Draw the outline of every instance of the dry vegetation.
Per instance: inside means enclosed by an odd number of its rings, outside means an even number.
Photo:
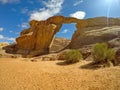
[[[17,59],[4,58],[0,58],[0,90],[120,90],[120,66],[107,68],[95,69],[86,68],[82,68],[80,67],[87,64],[91,61],[83,61],[75,64],[69,65],[60,65],[61,61],[46,61],[34,62],[26,61],[21,58]]]
[[[109,46],[105,43],[96,43],[93,47],[92,56],[93,54],[94,62],[97,63],[103,63],[101,64],[106,63],[107,63],[109,67],[112,66],[114,66],[116,64],[114,63],[118,61],[115,59],[115,54],[116,54],[114,49],[110,48],[107,47]]]

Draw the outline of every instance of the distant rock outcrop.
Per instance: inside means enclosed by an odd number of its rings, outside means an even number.
[[[4,50],[4,47],[8,47],[10,45],[9,43],[5,42],[0,42],[0,58],[4,58],[2,57],[8,58],[6,57],[10,58],[14,58],[21,57],[20,55],[17,55],[6,53],[6,50]],[[8,48],[6,49],[9,50]]]
[[[54,38],[53,42],[50,48],[50,52],[57,52],[63,49],[69,45],[70,41],[70,40],[65,38],[61,38],[55,37],[57,38]]]
[[[9,45],[9,43],[5,42],[0,42],[0,48],[4,47]]]
[[[5,50],[3,50],[3,47],[5,47],[9,45],[9,43],[5,42],[0,42],[0,55],[1,57],[4,53],[5,55]]]

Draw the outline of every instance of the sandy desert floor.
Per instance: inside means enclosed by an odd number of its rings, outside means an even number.
[[[79,63],[71,65],[60,65],[60,62],[62,61],[44,61],[34,62],[26,61],[20,58],[20,59],[1,58],[0,59],[0,90],[120,90],[120,66],[108,68],[99,69],[81,68],[81,66],[87,64],[88,62],[83,61]]]

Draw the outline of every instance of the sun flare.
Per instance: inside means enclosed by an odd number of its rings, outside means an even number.
[[[106,0],[106,3],[112,3],[113,2],[113,0]],[[115,1],[115,0],[114,1]]]
[[[105,2],[107,5],[107,19],[108,17],[107,21],[107,25],[109,25],[109,20],[111,9],[115,7],[112,6],[117,5],[119,6],[120,4],[120,0],[105,0]]]
[[[111,4],[116,4],[120,5],[120,0],[105,0],[105,1],[108,5]]]
[[[107,3],[111,3],[112,2],[116,0],[106,0]]]

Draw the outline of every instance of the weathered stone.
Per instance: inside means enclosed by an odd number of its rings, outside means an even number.
[[[92,50],[91,46],[86,46],[88,47],[81,48],[79,49],[82,55],[84,60],[87,59],[91,54],[91,50],[92,52],[91,48]]]
[[[45,21],[42,21],[38,22],[33,22],[39,24],[35,26],[33,25],[35,24],[31,24],[31,25],[30,29],[26,30],[21,33],[21,36],[16,39],[17,44],[18,52],[16,53],[19,53],[19,51],[21,55],[22,53],[23,52],[21,52],[18,50],[22,50],[26,52],[27,53],[23,53],[24,54],[30,54],[34,55],[35,54],[35,55],[48,53],[49,51],[49,47],[54,36],[55,32],[56,25],[54,24],[50,24]],[[26,31],[28,32],[26,35]],[[33,53],[34,51],[34,54]]]
[[[118,65],[119,64],[120,66],[120,47],[116,52],[116,65]]]
[[[57,52],[63,49],[69,45],[70,41],[70,40],[65,38],[61,38],[55,37],[55,39],[54,39],[50,49],[50,52]]]
[[[109,47],[113,47],[111,48],[117,47],[115,48],[120,47],[120,38],[118,37],[114,39],[113,39],[109,41],[108,40]],[[120,34],[119,35],[120,37]]]
[[[78,48],[84,45],[91,44],[98,42],[107,41],[113,39],[117,37],[120,29],[118,29],[114,30],[114,31],[110,29],[111,27],[108,28],[111,30],[109,30],[103,27],[110,25],[108,26],[120,25],[120,19],[116,19],[112,18],[108,19],[105,17],[95,18],[83,20],[77,19],[72,17],[54,16],[49,18],[47,20],[41,21],[32,20],[30,23],[30,28],[26,30],[24,30],[20,33],[20,37],[16,38],[16,44],[13,48],[12,50],[16,50],[12,52],[15,52],[21,54],[27,57],[31,57],[35,56],[49,53],[49,50],[51,46],[52,42],[54,38],[54,36],[58,31],[59,33],[60,27],[61,29],[62,24],[67,23],[76,23],[76,30],[72,37],[72,40],[69,46],[71,47],[69,48]],[[106,22],[109,21],[109,23]]]
[[[83,29],[79,29],[73,34],[72,39],[70,44],[70,48],[76,49],[84,47],[84,46],[93,44],[103,42],[109,43],[111,46],[118,46],[120,45],[119,41],[120,31],[120,26],[115,26],[105,27],[101,27],[97,26],[99,27],[94,27],[90,28],[92,27],[87,27]]]
[[[40,21],[32,20],[30,23],[30,28],[26,30],[24,30],[20,33],[20,37],[16,38],[16,42],[17,42],[16,46],[17,50],[16,53],[22,54],[24,55],[28,55],[26,56],[30,57],[38,55],[45,54],[49,53],[49,50],[51,46],[51,42],[53,41],[54,35],[58,32],[59,32],[60,29],[63,23],[77,23],[76,27],[82,28],[86,26],[87,24],[84,20],[80,20],[75,18],[69,17],[57,16],[53,16],[55,17],[51,17],[44,21]]]

